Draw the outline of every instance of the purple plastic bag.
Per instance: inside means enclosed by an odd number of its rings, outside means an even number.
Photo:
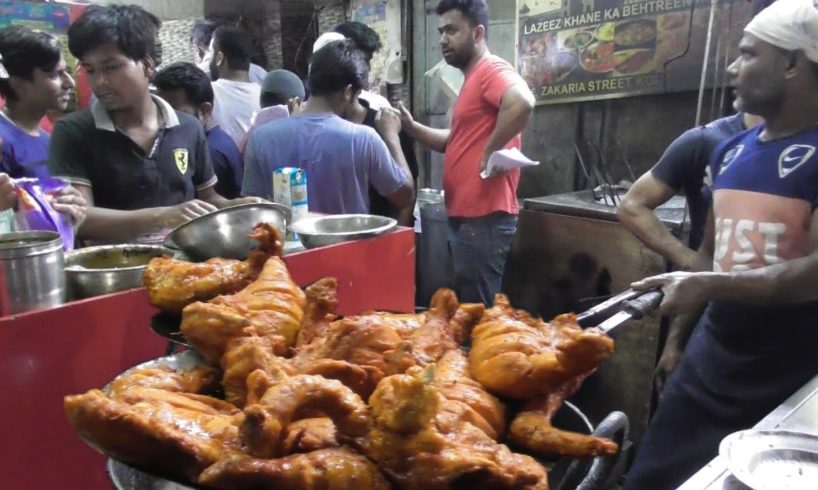
[[[23,178],[13,180],[17,197],[17,209],[15,213],[15,223],[17,230],[23,231],[28,230],[36,230],[55,231],[62,237],[64,251],[71,251],[74,247],[74,231],[71,217],[57,211],[51,206],[49,197],[57,194],[68,185],[65,181],[52,178]]]

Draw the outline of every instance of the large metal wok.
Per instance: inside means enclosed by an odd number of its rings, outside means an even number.
[[[595,427],[579,408],[566,401],[553,418],[554,426],[567,430],[608,438],[619,444],[620,450],[616,455],[588,460],[579,460],[565,457],[554,461],[542,461],[549,468],[549,488],[557,490],[603,490],[612,486],[622,474],[624,469],[629,427],[627,416],[621,412],[612,412]],[[659,304],[662,296],[659,291],[640,292],[629,290],[598,305],[578,316],[578,321],[584,326],[595,324],[607,332],[631,320],[640,318]],[[107,469],[115,488],[119,490],[191,490],[202,488],[169,480],[109,458]],[[119,375],[124,376],[134,370],[148,367],[169,366],[181,372],[206,363],[198,353],[189,350],[140,364]],[[180,339],[170,338],[176,343]],[[109,385],[102,389],[107,392]],[[601,321],[604,316],[607,320]]]

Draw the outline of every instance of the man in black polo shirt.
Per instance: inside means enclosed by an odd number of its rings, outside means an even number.
[[[155,68],[157,19],[138,6],[91,6],[68,28],[69,48],[86,72],[97,100],[90,110],[75,112],[55,125],[51,142],[49,165],[52,174],[68,180],[81,191],[92,206],[79,233],[81,239],[109,242],[154,240],[173,227],[218,208],[250,201],[245,199],[228,200],[217,194],[215,188],[216,181],[202,127],[193,117],[173,110],[167,102],[150,94],[149,83]]]

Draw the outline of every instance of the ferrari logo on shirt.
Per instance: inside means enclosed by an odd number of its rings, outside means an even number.
[[[173,151],[175,163],[180,172],[184,175],[188,169],[189,157],[188,159],[189,154],[187,149],[182,148],[180,149],[175,149]]]

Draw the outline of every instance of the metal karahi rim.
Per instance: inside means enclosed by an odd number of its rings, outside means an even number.
[[[339,215],[331,215],[305,218],[294,223],[291,226],[292,231],[300,235],[317,236],[347,237],[359,235],[377,235],[389,231],[397,226],[397,222],[394,218],[389,218],[376,215],[362,214],[343,214]],[[364,218],[377,218],[384,221],[383,225],[373,228],[340,232],[315,232],[314,228],[310,227],[313,223],[320,221],[331,221],[355,218],[357,217]]]
[[[724,458],[729,471],[740,481],[754,490],[805,490],[815,488],[815,481],[809,477],[818,473],[818,435],[800,432],[781,430],[762,430],[750,429],[733,433],[724,438],[719,447],[719,455]]]

